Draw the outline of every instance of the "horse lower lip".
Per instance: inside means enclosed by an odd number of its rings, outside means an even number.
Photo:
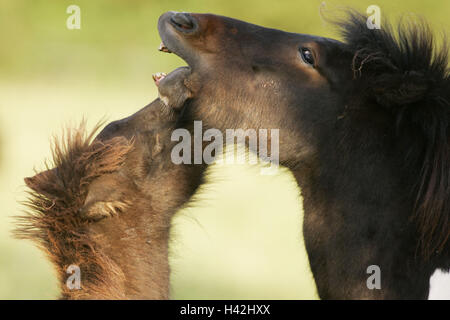
[[[158,73],[153,74],[152,77],[157,87],[158,86],[159,86],[160,81],[164,79],[165,78],[167,74],[165,73],[158,72]]]

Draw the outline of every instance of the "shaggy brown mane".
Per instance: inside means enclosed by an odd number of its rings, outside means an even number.
[[[449,48],[445,36],[441,48],[437,48],[431,29],[423,20],[400,24],[395,29],[383,20],[381,29],[368,29],[366,23],[367,17],[354,11],[350,11],[346,19],[336,22],[340,30],[349,51],[354,54],[352,68],[357,85],[356,91],[364,95],[364,101],[368,101],[391,112],[395,118],[399,132],[411,132],[418,133],[419,137],[408,149],[407,156],[414,154],[421,171],[417,173],[417,183],[413,188],[416,195],[415,211],[412,216],[417,224],[420,235],[419,246],[423,255],[428,258],[434,255],[438,255],[449,250],[450,222],[450,87]],[[411,158],[405,157],[405,165]]]
[[[65,280],[68,276],[65,272],[68,266],[73,264],[80,266],[82,275],[89,277],[88,281],[83,281],[82,286],[87,283],[89,287],[84,290],[71,291],[69,296],[83,298],[84,292],[90,292],[90,297],[105,298],[124,298],[123,296],[111,297],[104,297],[104,292],[97,290],[97,285],[110,279],[124,277],[122,271],[113,261],[96,249],[90,235],[87,231],[87,221],[81,218],[79,212],[83,205],[86,197],[89,184],[96,178],[102,175],[116,171],[125,162],[125,157],[132,148],[132,142],[120,137],[103,142],[92,140],[100,125],[88,134],[84,122],[76,129],[68,130],[61,140],[54,139],[51,167],[55,169],[49,169],[25,180],[31,191],[28,192],[28,200],[24,203],[28,209],[27,214],[23,216],[17,217],[17,227],[14,233],[17,238],[32,240],[46,253],[52,263],[57,266],[59,280],[62,285],[62,298],[68,297],[68,289],[65,284]],[[118,294],[124,290],[109,290]],[[113,282],[105,285],[114,286]]]

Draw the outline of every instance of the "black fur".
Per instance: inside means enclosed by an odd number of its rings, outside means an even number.
[[[338,299],[347,298],[426,299],[429,291],[429,278],[436,268],[450,269],[449,232],[450,200],[449,111],[449,88],[448,49],[445,44],[437,51],[430,29],[424,23],[399,25],[395,30],[384,22],[381,30],[367,29],[365,16],[351,11],[345,20],[336,22],[343,35],[343,42],[325,38],[264,28],[233,19],[214,15],[193,14],[185,18],[194,21],[195,29],[186,32],[171,26],[172,12],[161,15],[158,26],[164,44],[173,52],[185,59],[191,68],[191,74],[185,83],[194,96],[183,116],[189,120],[203,120],[205,127],[226,128],[280,128],[280,163],[292,170],[302,191],[304,207],[304,239],[320,298]],[[370,290],[366,285],[367,269],[372,264],[381,268],[381,290]],[[313,53],[315,63],[307,65],[298,52],[305,47]]]
[[[383,24],[383,29],[368,29],[366,25],[366,17],[351,11],[346,21],[338,23],[347,47],[354,55],[352,66],[355,88],[354,93],[364,93],[364,102],[374,104],[389,111],[395,119],[397,135],[410,134],[414,137],[408,146],[401,146],[405,152],[405,162],[416,161],[421,166],[420,173],[416,171],[417,180],[413,183],[413,190],[417,195],[414,215],[420,230],[420,239],[421,253],[427,258],[449,250],[448,241],[450,234],[450,139],[450,72],[448,66],[448,48],[445,36],[443,46],[438,49],[430,27],[422,20],[397,25],[397,33],[391,25]]]

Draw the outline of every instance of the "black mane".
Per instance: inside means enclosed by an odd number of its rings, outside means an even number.
[[[402,22],[395,28],[384,22],[379,29],[369,29],[366,24],[367,16],[351,11],[345,19],[335,22],[339,27],[346,46],[353,56],[352,69],[357,91],[363,95],[363,99],[393,115],[397,126],[396,131],[402,131],[406,128],[420,138],[414,140],[407,153],[415,152],[420,162],[417,182],[413,189],[416,198],[415,211],[412,216],[416,221],[420,235],[420,248],[425,257],[429,258],[435,254],[449,252],[450,220],[450,76],[447,38],[443,36],[443,44],[438,48],[429,26],[421,20],[412,22]],[[405,156],[405,164],[409,160]]]

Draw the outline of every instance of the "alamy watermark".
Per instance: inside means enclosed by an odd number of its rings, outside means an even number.
[[[80,290],[81,288],[81,271],[79,266],[72,264],[71,266],[70,264],[66,270],[66,274],[70,274],[66,281],[66,285],[69,290]]]
[[[79,6],[77,5],[69,5],[66,10],[66,13],[71,15],[67,18],[66,23],[66,25],[67,29],[72,30],[77,29],[81,29],[81,10]]]
[[[203,128],[202,121],[194,121],[194,134],[193,139],[189,130],[182,128],[176,129],[172,132],[171,141],[179,141],[171,150],[171,159],[174,164],[212,164],[220,154],[224,156],[217,159],[216,163],[222,163],[233,164],[231,163],[243,164],[247,162],[250,164],[256,164],[260,161],[270,164],[261,168],[261,174],[268,175],[277,173],[279,163],[279,129],[225,129],[225,138],[220,130],[213,128],[208,129],[203,133]],[[230,146],[237,149],[237,155],[233,152],[224,152],[225,148],[228,151]],[[245,146],[247,146],[250,152],[246,162]],[[209,142],[205,147],[204,142]],[[270,146],[270,156],[269,153],[269,144]]]
[[[368,29],[380,29],[381,27],[381,10],[379,6],[375,5],[370,5],[369,7],[368,5],[366,12],[368,16],[366,23]]]
[[[370,265],[369,267],[368,265],[366,272],[371,275],[367,278],[366,283],[366,285],[369,290],[380,289],[381,289],[381,270],[379,266],[377,265]]]

